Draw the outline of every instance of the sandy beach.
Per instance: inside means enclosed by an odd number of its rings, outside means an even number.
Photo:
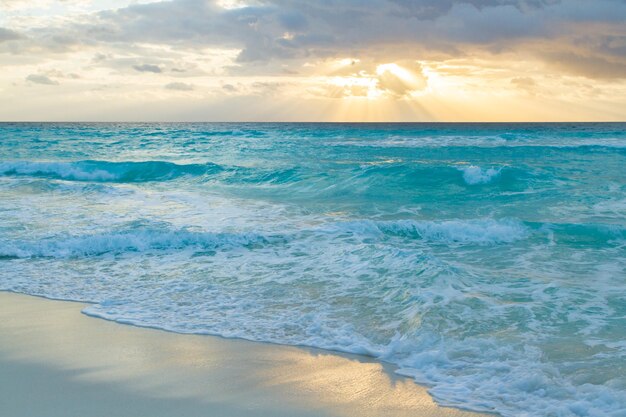
[[[56,301],[10,293],[0,293],[0,411],[5,417],[101,416],[105,417],[176,416],[435,416],[458,417],[479,415],[435,405],[425,389],[407,379],[395,376],[392,369],[363,357],[336,354],[324,351],[266,344],[208,336],[184,335],[118,324],[88,317],[80,313],[85,304]]]

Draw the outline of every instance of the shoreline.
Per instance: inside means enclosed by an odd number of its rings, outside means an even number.
[[[393,367],[370,358],[303,347],[295,347],[214,336],[175,333],[157,329],[133,326],[91,317],[81,313],[87,303],[54,300],[46,298],[2,291],[0,297],[0,407],[6,417],[104,416],[108,417],[173,416],[382,416],[467,417],[486,415],[437,405],[424,388],[410,379],[393,373]]]

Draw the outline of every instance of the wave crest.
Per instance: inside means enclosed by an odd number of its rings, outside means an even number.
[[[410,220],[380,221],[359,221],[336,224],[335,228],[348,232],[355,233],[381,234],[423,239],[439,243],[450,243],[490,245],[491,244],[508,243],[525,238],[530,230],[519,221],[509,220],[481,219],[471,220],[422,221]]]
[[[129,252],[145,252],[155,250],[166,250],[192,248],[203,250],[236,248],[237,247],[248,247],[268,243],[268,238],[252,233],[226,233],[194,232],[182,230],[171,231],[153,230],[139,230],[137,231],[125,231],[79,236],[74,236],[63,239],[58,237],[45,239],[34,242],[0,242],[0,257],[11,258],[37,258],[41,257],[58,258],[65,258],[102,255],[107,253],[118,254]]]
[[[7,176],[31,176],[74,181],[117,182],[139,182],[168,180],[187,175],[204,175],[218,172],[224,170],[220,166],[212,163],[200,164],[179,164],[163,161],[117,162],[86,160],[73,162],[48,162],[14,161],[0,162],[0,175]]]
[[[471,165],[465,167],[459,168],[463,173],[463,178],[465,182],[469,185],[487,184],[491,182],[499,176],[502,168],[490,168],[484,169],[479,166]]]

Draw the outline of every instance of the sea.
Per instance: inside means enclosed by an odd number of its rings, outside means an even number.
[[[0,128],[0,290],[89,303],[83,313],[116,322],[182,333],[214,335],[366,355],[397,366],[397,372],[425,385],[438,404],[508,416],[626,416],[626,123],[488,124],[110,123],[1,123]]]

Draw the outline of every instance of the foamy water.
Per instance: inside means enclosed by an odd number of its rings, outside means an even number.
[[[397,365],[401,373],[428,385],[438,403],[509,416],[625,416],[626,410],[626,129],[625,124],[474,125],[145,124],[0,124],[0,289],[92,303],[84,313],[120,322],[186,333],[211,334],[365,354]]]

